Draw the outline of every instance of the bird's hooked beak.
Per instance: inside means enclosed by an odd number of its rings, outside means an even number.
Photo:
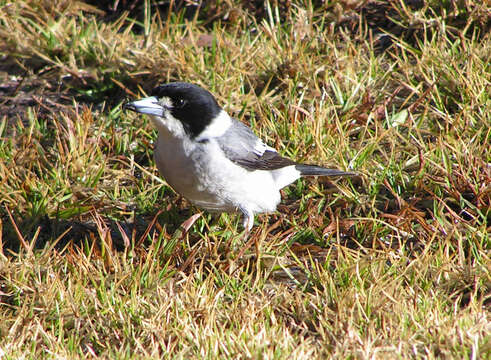
[[[123,107],[124,110],[129,110],[144,114],[152,115],[162,117],[166,108],[165,106],[161,105],[156,97],[152,96],[124,104]]]

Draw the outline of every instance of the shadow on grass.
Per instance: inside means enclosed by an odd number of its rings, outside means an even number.
[[[63,252],[69,245],[84,248],[95,246],[109,246],[113,251],[122,252],[127,249],[149,245],[158,236],[168,239],[182,235],[184,226],[184,234],[188,232],[190,226],[185,221],[189,218],[190,208],[182,211],[175,209],[168,212],[158,211],[153,214],[137,214],[132,221],[119,221],[106,215],[102,215],[95,210],[84,216],[82,220],[53,218],[46,215],[37,216],[13,215],[11,210],[5,208],[1,219],[2,229],[2,250],[4,254],[17,254],[21,252],[30,252],[51,247]]]

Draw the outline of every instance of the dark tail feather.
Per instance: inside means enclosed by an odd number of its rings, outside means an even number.
[[[302,176],[357,176],[358,174],[354,172],[345,172],[340,170],[334,169],[329,169],[318,166],[312,165],[298,164],[294,167],[300,172]]]

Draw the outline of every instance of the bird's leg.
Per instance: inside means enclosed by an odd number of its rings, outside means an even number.
[[[243,216],[243,226],[246,231],[246,234],[248,234],[252,228],[254,224],[254,214],[251,210],[247,209],[242,209],[241,207],[240,211],[242,212]]]
[[[245,242],[248,238],[251,230],[254,224],[254,213],[247,209],[241,210],[243,213],[243,224],[244,230],[243,241]],[[248,245],[247,248],[250,246],[247,242]]]
[[[245,242],[245,245],[241,250],[236,258],[237,259],[241,258],[247,249],[249,249],[252,244],[255,240],[255,237],[252,237],[248,242],[249,235],[254,223],[254,214],[252,211],[245,209],[241,209],[244,218],[243,219],[244,232],[243,236],[242,241]]]

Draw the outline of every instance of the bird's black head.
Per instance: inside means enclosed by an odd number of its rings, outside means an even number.
[[[152,91],[151,95],[157,98],[159,102],[168,104],[167,109],[173,117],[180,121],[188,135],[193,138],[199,135],[213,120],[220,113],[221,109],[214,97],[210,92],[196,85],[182,82],[175,82],[158,86]]]

